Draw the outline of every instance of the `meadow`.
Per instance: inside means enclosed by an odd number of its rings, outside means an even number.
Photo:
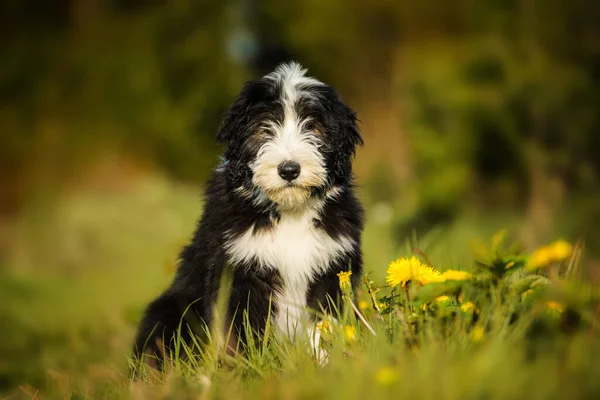
[[[423,237],[409,237],[399,246],[391,238],[393,207],[369,206],[364,237],[365,279],[356,296],[357,317],[348,300],[338,319],[320,326],[329,359],[322,366],[304,343],[288,343],[270,336],[263,343],[251,345],[244,356],[228,357],[215,341],[203,349],[201,357],[173,363],[164,375],[146,374],[141,381],[130,382],[128,356],[135,328],[145,304],[165,287],[173,276],[178,250],[186,242],[201,211],[201,189],[176,183],[156,175],[137,180],[126,187],[95,187],[61,195],[55,202],[31,200],[19,218],[8,260],[0,271],[0,395],[5,399],[100,398],[167,399],[229,398],[252,399],[297,399],[325,397],[335,399],[388,398],[453,399],[534,398],[597,398],[600,394],[599,286],[590,284],[585,267],[585,250],[580,242],[552,241],[547,247],[524,249],[513,237],[520,221],[509,216],[481,217],[464,215],[450,226]],[[340,283],[348,296],[347,276],[341,275]]]

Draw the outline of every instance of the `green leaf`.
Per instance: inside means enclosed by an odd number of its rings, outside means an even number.
[[[417,293],[414,299],[414,305],[420,305],[434,301],[438,297],[444,295],[454,295],[459,293],[464,285],[468,285],[470,283],[467,281],[447,281],[449,282],[438,283],[434,283],[421,287]]]

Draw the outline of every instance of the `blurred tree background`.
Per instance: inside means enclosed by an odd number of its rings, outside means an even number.
[[[525,219],[524,237],[533,237],[560,223],[567,234],[583,237],[600,249],[600,236],[595,222],[600,214],[600,3],[587,0],[456,0],[440,1],[376,0],[283,1],[277,0],[58,0],[51,2],[31,0],[4,0],[0,6],[0,260],[12,245],[11,226],[31,203],[59,201],[62,195],[90,186],[126,187],[140,175],[163,173],[175,181],[201,184],[219,158],[214,136],[222,115],[245,80],[263,75],[280,62],[295,59],[310,69],[310,74],[335,86],[359,114],[366,145],[358,154],[356,169],[365,202],[393,218],[397,240],[448,223],[463,213],[513,213]]]

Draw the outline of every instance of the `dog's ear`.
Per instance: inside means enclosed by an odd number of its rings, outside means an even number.
[[[265,99],[269,94],[269,87],[264,80],[258,80],[256,81],[249,81],[245,83],[239,95],[226,114],[219,128],[216,139],[218,144],[224,145],[228,147],[233,142],[238,142],[242,135],[250,133],[252,123],[255,122],[255,106]]]
[[[351,149],[352,155],[355,155],[356,147],[364,145],[364,142],[359,129],[358,125],[359,121],[357,117],[355,112],[348,106],[339,100],[340,104],[342,120],[341,124],[344,135],[344,145]]]
[[[349,106],[344,103],[336,91],[331,86],[324,86],[321,90],[321,95],[324,101],[324,104],[328,112],[325,117],[332,120],[326,123],[332,128],[334,139],[339,147],[338,150],[346,154],[354,155],[357,146],[364,144],[358,125],[358,120],[354,111]]]
[[[221,123],[217,133],[216,140],[218,144],[226,146],[238,136],[243,127],[242,123],[244,119],[243,117],[249,110],[250,105],[245,92],[250,83],[246,83],[244,87],[234,102],[229,108],[222,122]]]
[[[340,179],[345,179],[350,177],[351,173],[351,159],[355,154],[357,146],[364,144],[358,125],[358,120],[354,111],[347,105],[342,100],[335,90],[328,86],[324,86],[321,93],[321,97],[327,110],[325,117],[329,132],[332,137],[334,160],[334,174]]]
[[[358,125],[358,120],[354,111],[348,106],[341,101],[338,96],[340,103],[339,107],[340,129],[340,133],[339,144],[342,157],[337,157],[335,165],[335,174],[342,179],[346,179],[351,176],[352,166],[351,160],[356,153],[356,147],[364,144]]]

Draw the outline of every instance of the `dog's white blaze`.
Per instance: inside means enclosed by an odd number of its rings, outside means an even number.
[[[300,91],[301,93],[302,86],[315,85],[323,85],[323,83],[311,77],[305,76],[307,70],[303,68],[297,63],[292,62],[280,66],[274,71],[266,76],[267,79],[276,80],[274,81],[281,80],[283,84],[283,92],[285,97],[292,103],[296,101]]]
[[[340,237],[334,240],[323,230],[315,227],[313,220],[317,214],[313,209],[304,213],[290,214],[283,214],[275,227],[266,231],[253,232],[254,226],[241,235],[229,239],[226,247],[228,255],[232,263],[252,261],[258,262],[261,268],[278,270],[283,282],[283,289],[275,299],[277,306],[276,324],[282,332],[293,338],[297,329],[307,323],[309,315],[306,310],[306,296],[309,285],[317,273],[325,272],[330,262],[353,250],[353,242],[348,237]]]

